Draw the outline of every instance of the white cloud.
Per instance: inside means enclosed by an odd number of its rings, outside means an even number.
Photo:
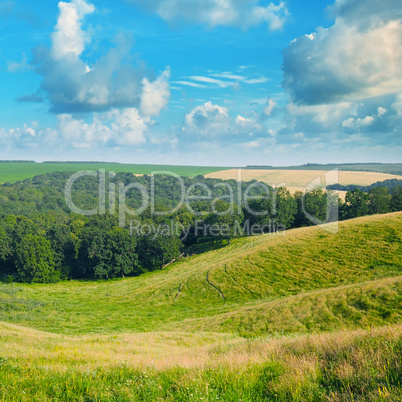
[[[82,28],[84,16],[95,11],[94,6],[82,0],[74,0],[69,3],[59,2],[60,12],[56,29],[52,37],[52,45],[50,50],[43,47],[34,48],[34,58],[33,62],[37,73],[44,77],[40,87],[47,96],[51,106],[50,111],[57,114],[69,114],[99,112],[104,112],[112,109],[131,108],[141,109],[144,114],[151,116],[159,114],[162,108],[166,106],[169,98],[168,69],[155,80],[146,77],[146,70],[142,63],[136,63],[132,53],[132,38],[122,35],[117,36],[114,40],[115,47],[110,49],[107,53],[89,65],[81,56],[89,40],[86,33]]]
[[[175,81],[172,83],[187,86],[188,86],[196,88],[204,88],[207,86],[200,84],[187,81]]]
[[[221,73],[217,73],[209,74],[214,77],[229,79],[230,80],[241,81],[245,79],[245,77],[243,76],[238,75],[230,73],[231,72],[225,72]]]
[[[152,123],[151,119],[142,117],[136,108],[127,108],[119,110],[115,109],[105,113],[94,113],[91,119],[82,119],[76,118],[70,114],[58,114],[56,129],[40,128],[38,122],[27,123],[20,127],[7,130],[0,128],[0,143],[2,149],[32,148],[55,151],[61,149],[109,149],[118,146],[123,146],[128,149],[146,144],[149,127]]]
[[[56,27],[56,31],[51,35],[52,43],[52,55],[54,59],[59,60],[67,54],[71,53],[77,56],[81,55],[85,48],[85,44],[89,42],[88,36],[82,29],[82,21],[85,15],[93,13],[95,11],[95,7],[91,4],[86,3],[84,0],[73,0],[71,3],[59,2],[58,5],[60,12]]]
[[[160,112],[168,103],[170,95],[169,85],[168,81],[170,76],[170,69],[166,69],[154,82],[149,82],[148,78],[144,78],[142,83],[143,85],[143,92],[141,98],[141,105],[140,109],[142,113],[146,116],[156,116],[160,114]]]
[[[183,129],[183,131],[194,134],[205,136],[209,136],[222,135],[228,131],[230,123],[230,119],[227,108],[212,104],[212,102],[206,102],[205,104],[195,107],[190,113],[185,116],[185,123]]]
[[[121,110],[116,109],[106,113],[100,114],[95,114],[91,122],[87,123],[82,119],[75,119],[72,115],[66,114],[58,115],[58,132],[59,132],[64,144],[70,144],[75,148],[98,148],[107,145],[115,145],[132,146],[144,144],[146,140],[144,135],[148,128],[147,124],[148,120],[141,117],[137,109],[133,108],[129,108]]]
[[[338,123],[340,119],[349,114],[351,110],[351,103],[347,102],[342,103],[327,105],[316,105],[302,106],[291,103],[287,104],[287,109],[291,116],[301,117],[306,118],[319,125],[324,126],[329,126]]]
[[[392,109],[396,111],[399,116],[402,116],[402,93],[401,93],[397,95],[396,100],[392,105]]]
[[[201,76],[191,76],[189,78],[195,81],[200,82],[217,85],[218,86],[222,88],[225,88],[230,86],[234,84],[233,83],[228,81],[224,81],[209,77]]]
[[[283,67],[284,73],[284,86],[290,91],[293,101],[303,104],[317,104],[364,99],[396,93],[402,91],[402,75],[400,74],[402,61],[402,1],[387,1],[384,5],[380,2],[371,0],[364,2],[353,0],[343,0],[337,2],[338,12],[335,24],[327,29],[320,28],[314,35],[301,37],[293,41],[285,51]],[[386,10],[376,15],[376,10],[384,6]],[[355,11],[365,9],[362,13]]]
[[[342,127],[347,128],[353,128],[364,127],[372,125],[376,119],[372,116],[367,116],[363,118],[353,119],[355,118],[349,118],[343,121],[342,123]]]
[[[382,107],[378,107],[377,110],[378,116],[380,117],[386,114],[387,113],[387,109]]]
[[[375,26],[382,25],[384,21],[398,18],[398,19],[402,18],[402,9],[400,0],[367,0],[363,1],[359,0],[336,0],[334,5],[329,7],[331,14],[337,18],[342,18],[345,22],[354,24],[364,29],[368,26]]]
[[[189,113],[185,117],[180,140],[186,142],[188,138],[194,139],[199,141],[199,143],[207,141],[217,147],[223,146],[224,148],[227,144],[240,143],[244,143],[250,141],[251,136],[255,141],[259,138],[268,136],[267,129],[258,121],[253,118],[238,115],[234,119],[230,114],[228,109],[212,103],[213,102],[207,102],[202,105],[196,107]],[[192,141],[189,145],[191,148]]]
[[[54,139],[57,135],[56,131],[49,128],[41,129],[37,127],[37,122],[32,122],[29,124],[24,123],[22,127],[7,129],[9,130],[0,129],[0,143],[2,149],[11,149],[15,148],[19,149],[28,148],[28,149],[37,148],[42,144],[52,144]]]
[[[155,12],[163,19],[170,22],[181,20],[192,23],[202,24],[209,27],[222,26],[235,26],[246,28],[266,23],[270,30],[280,30],[288,18],[289,14],[285,3],[281,2],[277,4],[271,3],[266,6],[259,4],[263,1],[257,0],[209,0],[205,1],[177,0],[128,0],[133,3],[138,4]]]
[[[252,85],[255,84],[260,84],[265,83],[269,81],[269,79],[265,77],[261,77],[257,78],[249,79],[245,80],[245,82]]]
[[[271,116],[272,113],[275,108],[276,106],[277,108],[277,103],[271,99],[268,99],[267,104],[267,105],[264,109],[264,114],[267,116]]]

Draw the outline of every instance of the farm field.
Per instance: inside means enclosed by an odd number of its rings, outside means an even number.
[[[247,169],[272,170],[318,170],[329,171],[334,169],[338,169],[340,171],[349,171],[372,172],[402,175],[402,163],[357,163],[335,164],[322,164],[310,163],[306,164],[297,166],[278,167],[270,166],[247,166]]]
[[[251,169],[241,169],[240,174],[238,169],[229,169],[207,174],[206,177],[224,179],[237,179],[241,177],[243,181],[257,180],[272,185],[277,186],[281,185],[287,187],[290,192],[294,194],[297,191],[301,191],[312,182],[320,178],[323,188],[326,184],[325,175],[328,171],[320,170],[283,170]],[[339,171],[339,184],[344,185],[356,185],[367,186],[377,182],[392,179],[401,179],[402,176],[383,173],[371,172],[343,171]],[[343,198],[345,192],[340,192]]]
[[[37,175],[59,171],[75,172],[87,170],[92,170],[96,171],[100,169],[104,169],[109,172],[112,171],[118,173],[122,172],[142,175],[143,174],[150,174],[156,171],[167,171],[172,172],[184,177],[193,177],[224,169],[221,167],[183,166],[153,165],[145,165],[125,164],[96,162],[92,163],[38,163],[16,162],[0,162],[0,183],[4,183],[8,182],[12,183],[36,176]]]
[[[372,216],[341,222],[338,234],[332,234],[319,227],[295,229],[281,235],[273,234],[234,240],[231,245],[201,255],[189,257],[165,269],[138,277],[105,282],[63,282],[51,285],[0,284],[0,394],[2,398],[26,394],[26,400],[50,400],[58,395],[70,395],[71,400],[168,400],[223,400],[227,401],[296,400],[399,400],[401,395],[402,275],[402,213]]]

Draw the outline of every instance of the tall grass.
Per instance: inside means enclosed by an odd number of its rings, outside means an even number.
[[[71,353],[70,358],[60,355],[58,364],[54,365],[43,360],[16,353],[12,357],[0,356],[0,397],[4,400],[50,401],[61,400],[92,401],[251,401],[352,401],[399,401],[402,397],[402,351],[401,326],[387,328],[364,330],[352,332],[278,339],[264,338],[246,341],[241,339],[230,344],[211,347],[203,359],[190,369],[177,366],[166,367],[132,364],[129,358],[124,361],[115,361],[111,366],[100,363],[88,366],[84,359],[79,363]],[[187,354],[190,347],[182,346],[182,353]],[[79,348],[74,355],[86,355]]]

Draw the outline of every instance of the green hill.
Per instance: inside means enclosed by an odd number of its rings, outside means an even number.
[[[0,284],[0,400],[51,401],[236,401],[363,401],[402,400],[402,328],[400,324],[402,312],[402,213],[366,217],[340,223],[339,233],[331,234],[318,227],[296,229],[281,235],[267,235],[236,240],[229,246],[204,254],[190,257],[163,270],[134,278],[104,282],[64,282],[52,285]]]
[[[402,212],[385,215],[378,215],[341,222],[338,234],[332,234],[319,227],[312,227],[292,230],[282,234],[274,234],[235,240],[230,246],[200,255],[190,257],[165,269],[138,277],[106,282],[64,282],[53,285],[0,285],[1,306],[0,320],[16,323],[51,332],[69,334],[114,333],[154,331],[197,330],[256,335],[278,332],[293,333],[364,327],[399,322],[401,317],[402,239]]]

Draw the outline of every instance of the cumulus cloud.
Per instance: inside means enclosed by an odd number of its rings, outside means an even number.
[[[190,113],[185,116],[185,122],[183,130],[192,134],[196,134],[204,136],[209,136],[222,135],[228,131],[230,123],[230,117],[227,108],[212,104],[212,102],[206,102],[205,104],[195,107]]]
[[[187,22],[205,25],[209,27],[222,26],[238,26],[244,28],[259,25],[266,23],[270,30],[277,30],[282,28],[289,15],[287,8],[283,1],[277,4],[271,3],[265,6],[262,1],[256,0],[209,0],[196,2],[192,0],[129,0],[131,3],[138,4],[156,13],[165,20],[171,22],[179,20],[183,20]]]
[[[392,109],[400,116],[402,116],[402,93],[400,93],[396,98],[394,103],[391,106]]]
[[[170,69],[166,69],[154,82],[150,82],[147,78],[144,78],[142,82],[143,86],[143,90],[141,98],[141,111],[144,115],[149,116],[154,116],[159,115],[160,112],[168,103],[170,95],[169,85],[168,81],[170,76]]]
[[[52,36],[52,45],[50,49],[39,47],[35,48],[33,64],[37,73],[43,77],[41,88],[48,98],[51,105],[51,112],[58,114],[70,114],[108,111],[115,108],[136,108],[150,116],[158,115],[162,108],[166,106],[169,96],[169,69],[154,80],[146,76],[146,71],[142,63],[136,63],[132,55],[132,40],[124,36],[120,36],[115,39],[114,47],[99,59],[90,64],[81,58],[85,47],[89,42],[89,38],[82,27],[85,16],[95,11],[94,6],[82,0],[74,0],[69,3],[59,2],[59,8],[60,12],[55,31]]]
[[[316,33],[295,39],[284,52],[283,70],[284,74],[284,85],[290,92],[293,102],[301,104],[310,105],[363,99],[397,93],[402,90],[402,77],[400,73],[402,65],[402,2],[390,0],[383,2],[372,0],[363,2],[355,0],[338,0],[332,9],[336,16],[335,24],[327,29],[319,28]]]
[[[319,143],[325,149],[332,145],[349,146],[351,141],[357,146],[359,141],[373,148],[377,146],[387,144],[387,146],[397,147],[401,145],[402,113],[402,101],[401,105],[401,114],[398,116],[398,95],[388,95],[383,97],[367,99],[357,102],[342,102],[330,104],[314,105],[301,105],[289,103],[285,109],[284,126],[278,132],[276,139],[279,144],[296,144],[301,142],[315,146]],[[295,135],[303,132],[303,141]]]
[[[52,47],[51,51],[54,59],[59,60],[64,56],[71,53],[77,56],[81,55],[85,48],[85,44],[89,42],[90,40],[88,36],[82,29],[82,21],[85,16],[94,12],[95,8],[92,4],[88,4],[83,0],[72,0],[72,3],[59,2],[58,5],[60,12],[56,27],[56,31],[51,35],[52,43]]]
[[[364,29],[368,24],[371,26],[382,25],[384,21],[402,18],[402,13],[401,2],[398,0],[366,0],[363,2],[359,0],[336,0],[334,5],[330,6],[329,10],[332,15],[337,18],[342,18],[345,22],[354,24]]]
[[[63,114],[58,116],[58,131],[65,143],[69,143],[76,148],[86,148],[101,147],[105,145],[113,146],[117,145],[128,146],[132,146],[144,144],[146,140],[144,135],[148,128],[147,123],[150,121],[141,117],[137,109],[133,108],[128,108],[121,110],[116,109],[106,113],[94,115],[92,122],[88,123],[81,119],[77,119],[68,114]]]
[[[375,116],[367,116],[363,118],[353,119],[355,118],[349,118],[343,121],[342,124],[343,127],[348,128],[362,127],[369,126],[373,124],[375,120]]]
[[[28,149],[39,148],[41,144],[52,144],[54,137],[58,135],[55,130],[48,128],[42,129],[38,128],[38,122],[33,122],[29,124],[25,124],[21,127],[13,128],[7,130],[5,129],[0,129],[0,143],[2,149],[13,149],[11,148]]]
[[[235,118],[230,115],[228,108],[217,105],[211,102],[207,102],[202,105],[196,107],[189,113],[185,117],[180,138],[182,142],[197,141],[197,145],[204,144],[206,146],[214,144],[215,147],[219,147],[223,144],[233,144],[246,143],[263,138],[268,137],[268,133],[266,127],[259,121],[252,117],[245,117],[239,114]]]
[[[147,117],[142,117],[137,108],[126,108],[121,110],[116,109],[103,113],[94,113],[90,119],[78,118],[70,114],[61,114],[57,115],[57,124],[55,129],[45,128],[40,128],[38,122],[23,125],[22,127],[14,128],[8,130],[0,129],[0,143],[3,149],[14,148],[30,148],[47,149],[51,146],[52,150],[63,149],[109,149],[115,147],[123,147],[128,148],[136,146],[141,146],[147,143],[147,135],[149,127],[153,122]]]

